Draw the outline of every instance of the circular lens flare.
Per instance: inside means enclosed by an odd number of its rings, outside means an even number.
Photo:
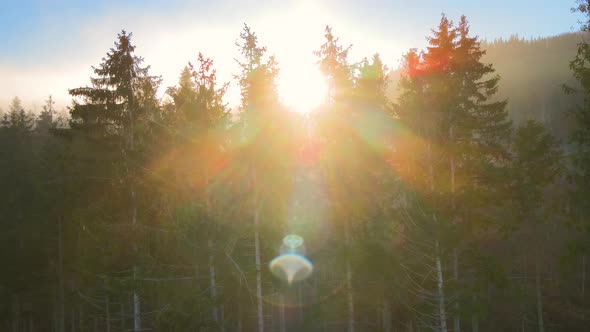
[[[299,247],[303,244],[304,241],[302,237],[298,235],[294,234],[290,234],[290,235],[285,236],[282,243],[290,249],[293,250]]]
[[[306,258],[300,254],[292,253],[286,253],[274,258],[269,265],[270,271],[276,276],[288,282],[288,284],[305,279],[310,276],[313,270],[313,264]]]

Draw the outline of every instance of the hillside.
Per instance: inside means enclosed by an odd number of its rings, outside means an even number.
[[[511,118],[517,124],[532,118],[544,123],[553,133],[563,141],[567,139],[568,133],[571,127],[567,112],[574,108],[580,97],[564,95],[562,87],[563,83],[575,85],[574,81],[568,67],[571,60],[575,55],[578,43],[581,37],[580,33],[568,33],[552,37],[527,40],[514,36],[506,40],[482,41],[482,47],[487,52],[483,59],[484,63],[492,63],[497,72],[501,76],[498,98],[508,100],[508,110]],[[390,76],[393,82],[390,86],[390,98],[396,99],[396,82],[399,77],[399,72],[393,72]]]

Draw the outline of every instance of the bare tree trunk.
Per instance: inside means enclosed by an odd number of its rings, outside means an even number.
[[[253,172],[254,201],[254,212],[255,244],[255,255],[256,277],[256,286],[257,308],[258,332],[264,332],[263,298],[262,297],[262,277],[260,249],[259,228],[259,202],[257,188],[256,174],[257,173]]]
[[[280,332],[286,332],[286,326],[285,307],[285,299],[284,294],[281,293],[279,296],[279,303],[280,303],[279,307],[280,313],[279,311],[280,319]]]
[[[472,326],[472,332],[479,332],[479,319],[477,311],[472,314],[471,320]],[[473,296],[473,304],[475,307],[477,300],[477,296],[475,293]]]
[[[138,209],[135,188],[135,176],[134,172],[129,170],[129,161],[126,154],[125,159],[128,175],[130,179],[131,210],[133,231],[136,232]],[[129,151],[133,154],[135,151],[135,129],[134,107],[134,103],[132,98],[128,98],[129,106],[128,112],[129,120],[129,127],[127,130],[128,137],[127,135]],[[137,288],[133,288],[133,306],[134,328],[134,332],[137,332],[141,331],[141,318],[140,299]],[[137,266],[133,265],[133,279],[137,279]],[[133,245],[133,249],[136,254],[138,250],[136,241]]]
[[[72,305],[70,316],[71,314],[70,321],[70,332],[75,332],[76,330],[76,315],[74,307]]]
[[[382,316],[382,326],[383,332],[390,332],[392,331],[391,322],[391,306],[389,300],[385,297],[383,301]]]
[[[125,331],[126,329],[125,305],[125,301],[122,301],[120,306],[121,324],[121,331]]]
[[[224,304],[220,304],[219,309],[220,324],[221,324],[220,328],[222,332],[225,331],[225,309]]]
[[[454,323],[453,328],[454,332],[461,332],[460,317],[460,308],[459,299],[455,299],[455,304]],[[453,251],[453,269],[455,282],[458,284],[459,280],[458,263],[458,252],[456,248]]]
[[[536,284],[537,316],[538,320],[539,332],[544,332],[543,308],[542,299],[541,287],[541,283],[540,268],[538,259],[537,258],[535,273]]]
[[[243,327],[242,318],[242,305],[239,301],[238,303],[238,319],[237,323],[236,332],[242,332],[242,325]],[[239,300],[239,295],[238,298]]]
[[[78,327],[79,331],[84,332],[85,330],[84,322],[84,318],[83,307],[79,300],[78,317]]]
[[[451,198],[451,205],[452,209],[451,214],[451,219],[455,224],[456,220],[455,212],[456,204],[455,198],[456,186],[455,178],[456,176],[456,170],[454,156],[452,150],[450,153],[450,176]],[[454,332],[461,332],[460,317],[460,307],[459,298],[457,297],[454,304],[455,308],[453,323],[453,328]],[[453,248],[453,267],[455,283],[457,284],[457,290],[458,288],[459,279],[458,266],[458,253],[457,248]],[[449,112],[449,133],[450,143],[453,144],[454,142],[454,130],[452,121],[453,121],[451,112]]]
[[[52,332],[57,332],[59,331],[58,322],[58,301],[56,297],[54,304],[53,302],[52,311]],[[6,331],[8,331],[11,329],[7,328]],[[5,322],[4,320],[3,323]]]
[[[211,299],[213,303],[212,310],[212,317],[215,322],[219,323],[217,303],[216,304],[217,298],[216,278],[215,271],[214,261],[213,246],[213,240],[208,238],[209,261],[209,269],[210,289],[210,293]]]
[[[585,288],[586,270],[586,254],[584,253],[582,257],[582,281],[581,290],[581,294],[584,298],[585,294]]]
[[[19,297],[20,296],[17,295],[13,296],[13,309],[12,328],[13,332],[19,332],[20,318],[20,304]]]
[[[440,253],[439,242],[437,233],[437,237],[435,241],[435,245],[437,282],[438,300],[439,322],[439,328],[440,332],[447,332],[446,311],[445,302],[444,287],[444,283]],[[433,143],[429,142],[427,148],[428,161],[429,173],[429,182],[430,190],[433,194],[435,190],[434,181],[434,169],[432,151],[432,144]],[[433,220],[438,224],[436,214],[433,214]]]
[[[134,327],[134,332],[137,332],[141,331],[141,318],[140,299],[136,289],[134,289],[133,294],[133,305]],[[133,269],[134,279],[136,278],[136,269],[135,265]]]
[[[106,325],[106,332],[110,332],[111,331],[110,320],[110,298],[108,294],[106,296],[105,303],[105,307],[106,317],[105,321]]]
[[[65,332],[65,305],[64,307],[65,298],[63,268],[63,246],[62,223],[62,217],[60,216],[58,224],[58,281],[59,285],[58,294],[58,327],[57,332]]]
[[[136,286],[134,286],[133,293],[133,306],[134,328],[134,332],[138,332],[141,331],[141,315],[140,298]],[[137,219],[137,208],[136,195],[133,182],[131,184],[131,195],[132,215],[132,219],[133,231],[136,231]],[[137,267],[135,264],[133,267],[133,279],[135,280],[137,277]],[[136,254],[138,250],[137,243],[133,243],[133,249]],[[132,151],[133,149],[133,142],[132,144]],[[134,181],[133,177],[131,181]]]
[[[350,259],[347,255],[346,262],[346,283],[347,293],[348,315],[348,332],[355,332],[355,319],[354,315],[355,311],[354,304],[354,298],[352,280],[352,269]],[[351,242],[349,224],[347,219],[345,227],[345,239],[347,247],[350,248]]]
[[[211,299],[213,303],[212,309],[212,317],[214,321],[218,324],[220,323],[218,309],[217,298],[216,275],[214,251],[214,244],[213,237],[215,233],[211,232],[209,235],[208,243],[209,259],[209,271],[210,289],[210,293]],[[206,210],[208,221],[210,224],[210,229],[214,228],[212,224],[213,222],[211,218],[211,203],[209,191],[209,172],[205,167],[205,194]]]
[[[445,299],[444,288],[444,282],[442,269],[442,265],[440,255],[438,239],[436,242],[436,264],[437,280],[438,298],[439,320],[439,326],[440,332],[446,332],[447,330]]]
[[[297,290],[298,312],[298,323],[301,329],[302,325],[303,327],[304,321],[304,313],[303,311],[304,307],[303,302],[304,304],[302,290],[302,285],[301,283],[297,285]]]

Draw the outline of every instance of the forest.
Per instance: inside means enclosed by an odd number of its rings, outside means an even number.
[[[590,294],[586,294],[590,257],[590,57],[590,45],[586,41],[590,27],[590,0],[579,0],[574,9],[585,17],[579,32],[538,39],[481,40],[466,18],[441,16],[430,32],[425,30],[426,49],[407,49],[399,68],[388,68],[377,52],[356,63],[349,59],[350,46],[328,25],[323,32],[324,42],[312,51],[328,85],[323,103],[310,113],[297,113],[282,103],[277,90],[280,60],[258,40],[258,35],[247,23],[236,35],[236,60],[241,68],[231,83],[218,81],[216,63],[203,52],[188,60],[175,86],[165,87],[135,46],[132,32],[121,30],[99,64],[91,64],[94,73],[85,86],[69,88],[71,100],[67,116],[60,116],[50,95],[39,114],[26,110],[18,96],[0,114],[0,261],[0,330],[13,332],[152,331],[349,331],[443,331],[586,331],[590,325]],[[240,86],[240,107],[229,107],[226,94],[229,84]]]

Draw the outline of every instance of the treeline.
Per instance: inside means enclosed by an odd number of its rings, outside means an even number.
[[[0,213],[2,224],[0,243],[4,270],[0,277],[0,327],[7,331],[423,331],[584,330],[590,321],[590,303],[586,290],[589,222],[587,198],[590,185],[590,113],[589,46],[582,42],[569,65],[582,102],[571,114],[577,121],[568,140],[574,151],[565,157],[560,143],[543,124],[530,120],[513,125],[507,110],[511,102],[496,96],[503,84],[464,16],[455,23],[444,16],[431,35],[426,50],[409,50],[404,58],[395,101],[387,99],[388,70],[377,54],[358,63],[349,63],[347,47],[326,27],[325,41],[314,53],[329,85],[324,105],[308,115],[294,114],[281,104],[277,93],[278,61],[258,42],[257,35],[245,24],[237,43],[241,71],[234,77],[242,92],[239,112],[232,113],[223,99],[228,83],[218,82],[214,61],[201,54],[181,71],[178,85],[168,88],[162,101],[155,96],[162,82],[136,53],[130,33],[122,31],[86,86],[69,90],[73,99],[67,123],[56,119],[51,98],[36,118],[25,111],[17,98],[12,102],[0,125]],[[315,264],[311,277],[291,284],[272,275],[267,264],[284,251],[283,238],[291,233],[305,240],[299,252]],[[587,15],[587,5],[578,8]]]
[[[515,35],[507,39],[498,39],[491,41],[482,41],[481,48],[487,52],[481,60],[486,63],[492,63],[496,72],[502,79],[496,98],[509,101],[506,107],[510,118],[516,126],[533,119],[543,124],[548,130],[565,144],[575,125],[569,113],[575,109],[578,104],[582,102],[581,96],[564,94],[562,86],[566,84],[573,86],[578,86],[569,67],[569,63],[576,54],[579,42],[588,38],[586,33],[581,31],[555,36],[530,39],[525,39]],[[390,72],[390,82],[387,95],[391,100],[397,100],[399,93],[398,85],[401,75],[401,69]]]
[[[508,99],[507,109],[511,118],[517,123],[521,124],[530,119],[534,119],[542,123],[557,137],[565,143],[575,127],[574,123],[568,114],[576,108],[582,101],[581,96],[564,94],[562,88],[563,84],[578,86],[568,66],[572,58],[576,55],[578,43],[588,38],[588,33],[580,32],[563,34],[558,36],[526,40],[514,36],[507,40],[497,40],[481,45],[486,50],[485,61],[493,64],[498,73],[503,78],[498,94],[502,98]]]

